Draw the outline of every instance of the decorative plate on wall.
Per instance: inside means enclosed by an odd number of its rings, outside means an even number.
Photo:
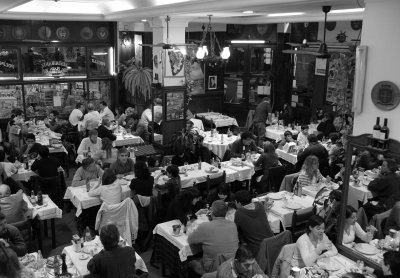
[[[371,98],[375,106],[382,110],[392,110],[397,107],[400,102],[400,91],[398,87],[393,83],[389,81],[383,81],[376,83],[372,90],[371,94]]]

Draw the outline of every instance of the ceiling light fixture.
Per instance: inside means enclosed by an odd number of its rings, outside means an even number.
[[[147,22],[147,19],[141,19],[142,22]]]
[[[252,14],[255,12],[251,10],[247,10],[245,11],[241,12],[244,14]]]
[[[211,23],[211,16],[213,15],[208,15],[209,19],[208,27],[202,26],[203,32],[202,40],[201,41],[196,54],[197,59],[209,61],[207,62],[214,62],[214,64],[221,61],[221,60],[225,60],[229,58],[230,56],[230,52],[229,47],[224,47],[221,51],[221,47],[217,38],[214,30],[212,30]],[[205,42],[209,33],[210,49],[210,53],[208,50],[207,45],[205,45]],[[217,45],[220,55],[219,57],[215,53],[215,44]]]
[[[302,12],[295,12],[291,13],[281,13],[269,14],[266,16],[271,17],[278,17],[293,16],[303,15],[306,13]]]
[[[333,14],[348,13],[357,13],[364,12],[365,8],[355,8],[353,9],[345,9],[333,10],[329,13]]]

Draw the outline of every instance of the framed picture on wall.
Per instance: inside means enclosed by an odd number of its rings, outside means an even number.
[[[185,100],[185,90],[178,90],[170,92],[166,92],[166,104],[165,102],[166,107],[165,120],[167,121],[176,120],[180,120],[184,119],[185,115],[184,116]]]
[[[208,78],[208,90],[213,90],[217,89],[217,75],[210,75]]]

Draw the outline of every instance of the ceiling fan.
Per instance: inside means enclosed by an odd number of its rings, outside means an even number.
[[[284,50],[281,52],[288,54],[293,54],[312,55],[321,58],[330,58],[330,52],[351,53],[348,44],[330,44],[329,48],[332,51],[329,51],[326,42],[326,34],[327,14],[331,11],[331,6],[323,6],[322,9],[325,15],[324,24],[324,30],[323,41],[322,43],[318,42],[308,42],[304,40],[302,44],[296,43],[287,43],[288,45],[298,49],[288,50]]]
[[[171,50],[179,46],[196,46],[196,44],[177,43],[175,43],[171,44],[169,41],[169,24],[170,18],[168,15],[165,20],[167,24],[167,34],[166,43],[150,44],[140,44],[141,46],[154,47],[162,47],[162,49],[169,50]]]

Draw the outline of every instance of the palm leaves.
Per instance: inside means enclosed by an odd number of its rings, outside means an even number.
[[[146,67],[142,67],[141,62],[136,63],[134,56],[133,58],[127,61],[126,65],[119,65],[120,69],[123,70],[122,80],[123,86],[124,84],[125,89],[131,93],[133,97],[140,98],[142,95],[146,101],[151,98],[152,71],[151,69]]]

